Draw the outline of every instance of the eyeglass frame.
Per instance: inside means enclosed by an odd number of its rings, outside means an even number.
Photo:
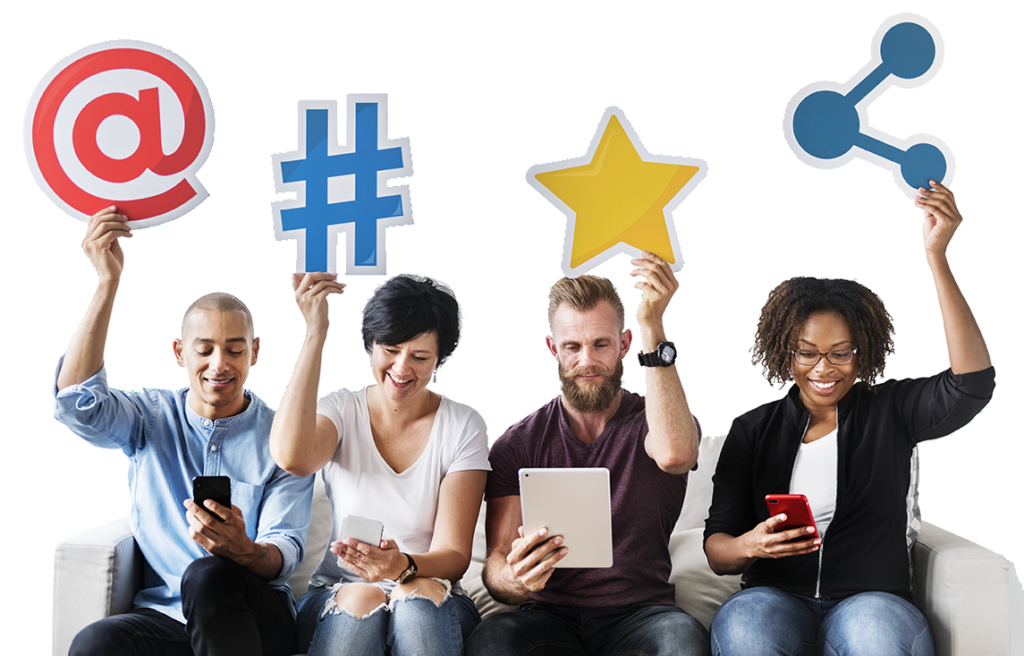
[[[839,363],[835,362],[831,359],[831,354],[836,351],[831,351],[827,353],[820,352],[816,352],[818,356],[814,362],[809,364],[800,361],[797,357],[797,353],[801,351],[809,353],[811,351],[804,349],[795,349],[791,350],[791,355],[796,362],[802,366],[814,367],[818,364],[823,356],[834,366],[844,366],[853,362],[854,357],[858,351],[857,347],[852,349],[849,349],[851,353],[850,360],[846,362]],[[839,349],[843,351],[848,349]]]

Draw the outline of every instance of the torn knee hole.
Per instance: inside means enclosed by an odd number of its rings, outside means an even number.
[[[416,580],[411,585],[416,587],[405,587],[395,590],[390,598],[392,608],[396,602],[417,599],[426,599],[431,601],[438,607],[448,599],[451,593],[451,584],[447,580],[433,578]]]
[[[334,585],[331,589],[331,594],[328,599],[321,615],[321,619],[329,615],[341,615],[343,614],[358,620],[364,619],[371,616],[384,609],[388,609],[388,604],[386,600],[380,603],[365,613],[359,614],[350,609],[338,604],[339,591],[341,590],[343,584],[339,583]]]
[[[333,615],[346,615],[357,620],[363,620],[383,610],[388,610],[388,603],[382,603],[367,613],[362,615],[357,615],[348,609],[338,606],[332,597],[325,607],[321,617],[325,617],[330,614]]]

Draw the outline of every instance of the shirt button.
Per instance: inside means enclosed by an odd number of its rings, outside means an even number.
[[[211,450],[213,451],[217,451],[217,449],[216,445],[211,445]]]
[[[210,426],[211,424],[210,420],[206,419],[205,421],[204,419],[204,425],[206,426]]]

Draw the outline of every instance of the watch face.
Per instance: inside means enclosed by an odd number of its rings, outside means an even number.
[[[673,363],[676,357],[676,350],[672,345],[665,343],[661,350],[661,357],[662,361],[669,364]]]

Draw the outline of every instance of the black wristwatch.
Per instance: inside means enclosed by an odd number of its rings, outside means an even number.
[[[667,367],[673,365],[676,359],[677,352],[673,342],[663,342],[658,345],[654,351],[646,354],[642,352],[638,354],[639,361],[642,366],[649,367]]]
[[[410,555],[403,552],[402,554],[408,559],[408,566],[400,575],[396,580],[397,583],[401,584],[416,577],[418,569],[414,560]]]

